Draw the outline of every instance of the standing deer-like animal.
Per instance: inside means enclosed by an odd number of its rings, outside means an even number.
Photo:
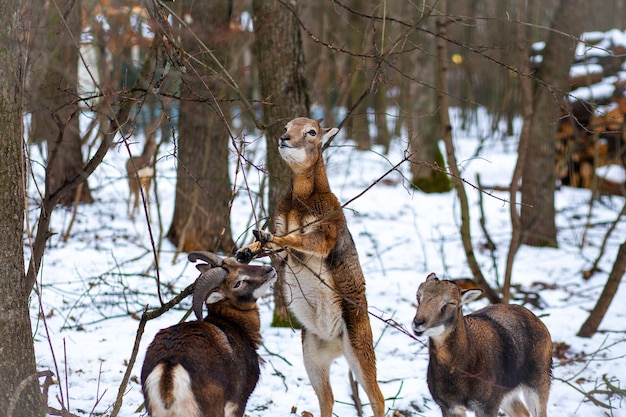
[[[462,305],[476,299],[483,291],[476,289],[461,290],[459,286],[451,281],[438,279],[432,272],[419,287],[416,295],[418,306],[412,325],[415,335],[429,337],[429,362],[427,374],[427,383],[432,396],[440,407],[444,417],[464,417],[467,411],[473,411],[477,417],[496,417],[500,408],[510,417],[546,417],[551,378],[552,346],[550,333],[542,321],[526,308],[518,305],[491,305],[465,316],[462,312]],[[519,393],[525,394],[526,406],[520,399]]]
[[[308,118],[297,118],[286,124],[285,133],[279,138],[279,153],[292,171],[292,190],[279,203],[274,214],[275,222],[275,233],[256,231],[257,241],[237,251],[240,259],[249,259],[264,248],[277,251],[280,259],[276,267],[284,280],[283,291],[289,308],[302,325],[303,360],[310,381],[318,397],[321,417],[331,417],[334,400],[328,371],[334,359],[344,355],[356,379],[363,387],[369,399],[375,417],[385,416],[384,399],[377,382],[376,362],[365,292],[365,282],[356,249],[339,202],[329,186],[322,154],[322,143],[337,133],[338,128],[326,129],[321,127],[319,122]]]
[[[127,161],[125,166],[127,174],[129,188],[128,209],[128,214],[131,220],[134,220],[136,212],[138,211],[141,198],[140,194],[142,188],[146,201],[149,201],[149,195],[151,184],[154,174],[154,159],[157,148],[155,138],[155,131],[146,133],[146,141],[141,155],[130,157]]]
[[[183,322],[159,331],[148,348],[141,373],[141,382],[147,409],[150,417],[243,417],[248,398],[258,382],[260,371],[257,349],[261,341],[259,312],[256,301],[269,287],[276,278],[276,273],[273,267],[246,265],[229,258],[222,258],[210,252],[193,252],[188,255],[191,262],[199,260],[207,262],[196,266],[201,272],[194,285],[193,308],[198,321]],[[205,302],[208,312],[204,320],[202,313]]]

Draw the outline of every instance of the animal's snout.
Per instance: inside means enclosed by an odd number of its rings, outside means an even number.
[[[421,336],[424,332],[424,328],[425,320],[421,319],[418,319],[417,317],[413,319],[412,326],[413,331],[417,336]]]
[[[282,135],[279,139],[279,146],[282,147],[287,146],[286,142],[290,140],[291,139],[289,135]]]

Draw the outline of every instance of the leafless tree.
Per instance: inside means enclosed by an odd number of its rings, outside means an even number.
[[[3,220],[0,223],[0,334],[1,340],[0,349],[4,358],[0,366],[0,415],[9,415],[10,409],[13,416],[26,417],[40,415],[42,409],[37,378],[31,378],[37,373],[28,302],[31,288],[27,283],[24,268],[23,231],[25,208],[25,184],[23,131],[22,127],[23,109],[20,93],[25,69],[17,40],[21,29],[18,24],[19,0],[9,0],[0,3],[0,37],[2,44],[0,51],[0,152],[3,156],[3,162],[0,166],[0,215]]]
[[[238,33],[231,29],[227,2],[213,2],[201,6],[192,2],[183,2],[181,16],[191,22],[182,28],[182,46],[185,55],[186,71],[180,75],[182,81],[180,92],[177,149],[177,179],[175,209],[168,236],[180,251],[208,250],[229,253],[234,249],[230,226],[229,203],[232,194],[228,168],[228,158],[231,133],[229,128],[230,114],[228,105],[221,102],[228,90],[221,79],[219,66],[225,62],[230,41]]]

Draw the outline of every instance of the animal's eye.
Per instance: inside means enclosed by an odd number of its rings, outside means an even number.
[[[444,311],[447,309],[452,309],[456,308],[458,304],[457,303],[456,301],[452,302],[449,302],[443,305],[441,309]]]
[[[287,129],[288,130],[286,126],[284,128],[285,133],[286,131],[287,133]]]
[[[236,282],[233,287],[234,289],[238,288],[242,285],[243,281],[241,280],[240,280]]]
[[[315,130],[312,129],[306,133],[309,134],[311,136],[316,136],[317,132]]]

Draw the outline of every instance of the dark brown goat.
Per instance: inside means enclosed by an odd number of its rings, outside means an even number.
[[[141,373],[141,381],[148,413],[153,417],[238,417],[243,416],[248,398],[258,382],[260,371],[257,349],[261,341],[259,312],[256,300],[265,292],[276,277],[275,270],[268,266],[245,265],[229,258],[222,258],[208,252],[194,252],[189,255],[190,262],[201,260],[208,263],[196,265],[202,273],[195,283],[193,301],[194,311],[198,320],[179,324],[160,330],[147,350]],[[207,316],[202,320],[202,311],[205,302],[208,310]]]

